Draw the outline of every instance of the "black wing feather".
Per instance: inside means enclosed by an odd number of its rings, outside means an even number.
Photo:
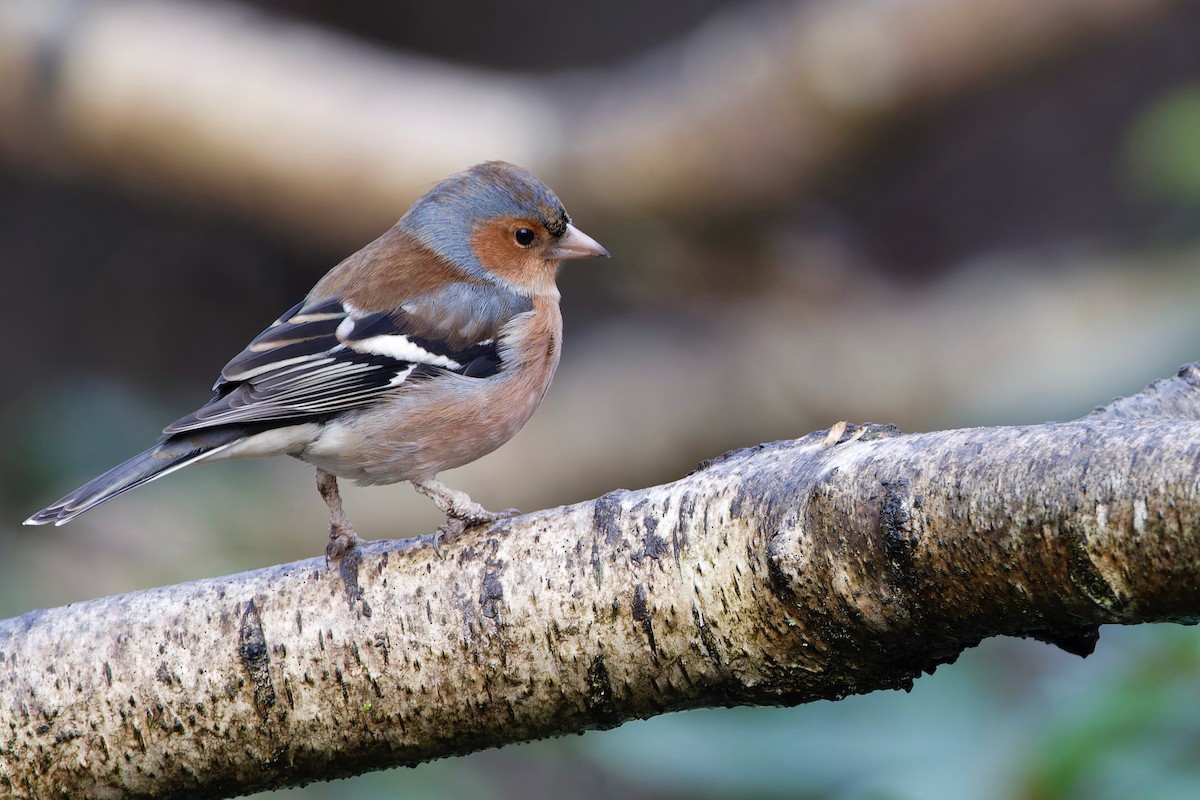
[[[442,334],[436,321],[432,324],[404,311],[359,313],[335,299],[296,305],[252,341],[246,348],[226,365],[214,387],[215,397],[200,409],[166,427],[167,434],[225,425],[311,419],[373,403],[412,378],[428,378],[451,371],[472,378],[487,378],[504,369],[497,340],[500,328],[517,313],[528,311],[528,301],[503,295],[493,300],[484,295],[480,313],[491,313],[491,324],[477,325],[488,336],[478,341],[460,344],[455,340],[460,331],[452,329]],[[397,347],[381,347],[382,353],[362,350],[382,342]]]

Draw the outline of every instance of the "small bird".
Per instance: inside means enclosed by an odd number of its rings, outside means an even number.
[[[561,320],[556,274],[562,260],[610,255],[606,249],[573,225],[558,197],[528,170],[492,160],[449,177],[424,194],[391,229],[327,273],[301,301],[275,321],[221,370],[211,401],[167,426],[157,445],[110,470],[25,521],[25,525],[63,524],[97,505],[145,483],[196,463],[287,454],[316,466],[317,487],[330,512],[327,557],[335,560],[360,541],[342,508],[338,477],[368,485],[408,481],[449,517],[439,535],[514,515],[515,511],[494,513],[435,479],[438,472],[469,463],[498,448],[518,432],[542,402],[560,358]]]

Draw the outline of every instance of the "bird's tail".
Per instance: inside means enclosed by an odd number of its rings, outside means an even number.
[[[229,446],[225,444],[218,445],[169,439],[111,469],[24,521],[25,525],[65,524],[80,514],[106,501],[144,484],[188,466]]]

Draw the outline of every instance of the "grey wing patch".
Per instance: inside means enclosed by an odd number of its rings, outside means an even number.
[[[491,285],[456,283],[435,292],[411,298],[395,313],[355,316],[353,323],[343,323],[337,335],[347,346],[363,354],[390,355],[417,364],[412,378],[433,377],[444,371],[454,372],[467,377],[486,378],[503,371],[501,332],[514,317],[532,311],[532,301],[528,298]]]
[[[163,432],[169,434],[223,425],[310,419],[370,404],[414,378],[427,379],[447,371],[474,378],[487,378],[503,370],[499,331],[514,315],[531,310],[530,301],[513,293],[459,283],[430,297],[417,297],[394,312],[362,312],[336,299],[295,306],[252,341],[248,347],[226,365],[214,387],[216,396],[199,410],[170,424]]]
[[[488,284],[455,283],[436,292],[415,296],[404,303],[402,307],[406,332],[429,340],[443,342],[445,346],[460,352],[481,341],[498,338],[502,328],[515,317],[532,310],[532,302],[528,297]]]

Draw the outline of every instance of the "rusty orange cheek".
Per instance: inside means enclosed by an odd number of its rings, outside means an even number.
[[[538,283],[542,278],[542,261],[537,254],[540,250],[537,243],[527,249],[520,248],[513,239],[513,230],[518,227],[529,227],[535,230],[542,239],[546,236],[540,225],[536,225],[524,220],[504,218],[478,228],[473,234],[471,240],[472,249],[484,267],[515,285],[528,285]]]

